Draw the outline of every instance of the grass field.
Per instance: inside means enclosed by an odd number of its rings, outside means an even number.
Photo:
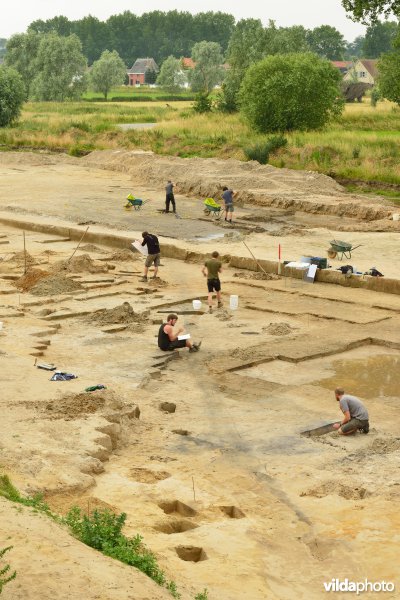
[[[252,132],[238,115],[226,115],[216,112],[200,115],[193,112],[191,101],[167,102],[153,97],[153,101],[117,102],[27,103],[24,107],[20,121],[12,127],[0,129],[0,149],[47,149],[79,156],[94,149],[125,148],[141,148],[163,154],[185,157],[194,156],[245,159],[244,148],[261,141],[266,137]],[[347,104],[340,120],[317,132],[293,132],[287,135],[288,145],[270,156],[269,164],[296,169],[315,170],[332,176],[358,189],[373,187],[375,193],[390,193],[392,197],[400,196],[400,168],[399,164],[400,146],[400,107],[384,101],[374,108],[366,101],[361,104]],[[154,129],[121,131],[115,125],[128,123],[158,123]],[[137,93],[146,95],[143,90]]]

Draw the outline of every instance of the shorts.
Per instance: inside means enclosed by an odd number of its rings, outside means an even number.
[[[160,253],[156,253],[158,254],[149,254],[146,258],[145,265],[146,267],[150,267],[153,263],[154,261],[154,266],[157,267],[160,265]]]
[[[369,421],[367,420],[362,420],[355,418],[351,418],[348,422],[341,426],[340,430],[344,433],[349,433],[354,431],[361,430],[365,433],[368,433],[369,429]]]
[[[218,278],[216,279],[207,279],[207,283],[208,291],[209,293],[214,292],[212,291],[219,292],[221,289],[221,283],[219,279]]]
[[[174,350],[178,348],[182,348],[186,347],[186,341],[188,340],[180,340],[176,339],[176,340],[170,342],[168,348],[164,350],[167,351],[169,351]]]
[[[230,212],[232,213],[234,212],[234,208],[233,204],[225,204],[225,210],[226,212]]]

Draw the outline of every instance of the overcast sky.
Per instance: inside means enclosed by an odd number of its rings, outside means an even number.
[[[236,19],[247,18],[260,18],[265,25],[269,19],[275,20],[278,26],[302,25],[307,28],[311,29],[322,24],[328,24],[337,28],[344,36],[347,41],[352,41],[356,36],[364,33],[366,27],[353,23],[347,16],[339,0],[245,0],[235,5],[229,0],[191,0],[146,0],[146,2],[135,2],[131,0],[10,0],[3,9],[0,21],[0,37],[8,38],[14,33],[24,32],[31,22],[38,19],[46,20],[62,14],[72,20],[77,20],[90,14],[104,21],[111,15],[121,13],[126,10],[138,15],[155,10],[167,11],[171,10],[188,11],[194,14],[199,12],[218,11],[233,14]]]

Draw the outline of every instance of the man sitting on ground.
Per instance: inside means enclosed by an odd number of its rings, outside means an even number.
[[[344,415],[343,421],[339,424],[335,424],[333,428],[337,429],[339,434],[344,435],[354,434],[357,430],[361,430],[366,435],[369,431],[369,417],[367,409],[361,401],[356,397],[345,393],[344,388],[336,388],[334,393],[337,401],[339,401],[340,407]]]
[[[188,339],[179,340],[178,337],[185,332],[183,326],[175,330],[175,326],[179,316],[173,313],[168,315],[166,324],[164,323],[160,326],[158,336],[158,345],[161,350],[165,351],[169,351],[181,348],[188,347],[190,352],[197,352],[200,348],[202,342],[193,343]]]

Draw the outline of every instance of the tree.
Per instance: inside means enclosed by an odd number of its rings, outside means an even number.
[[[25,90],[21,76],[16,70],[5,66],[0,66],[0,127],[4,127],[9,125],[19,117],[22,105],[25,99]]]
[[[159,85],[169,92],[174,92],[179,90],[186,82],[186,76],[182,69],[181,62],[173,56],[169,56],[162,64],[156,82]]]
[[[107,101],[108,94],[111,88],[124,83],[127,70],[126,66],[116,51],[111,51],[105,50],[101,55],[100,59],[93,63],[90,73],[90,81],[94,90],[102,93]]]
[[[378,78],[379,92],[383,97],[400,105],[400,35],[393,44],[394,48],[392,52],[382,55],[379,61],[378,66],[379,77]]]
[[[377,20],[378,16],[381,14],[388,16],[392,13],[397,16],[400,16],[400,0],[342,0],[342,4],[346,11],[352,15],[352,19],[356,21],[360,21],[366,24],[369,22],[373,22]]]
[[[82,46],[78,37],[74,34],[67,37],[61,37],[54,33],[41,36],[35,65],[37,74],[32,83],[33,97],[38,100],[49,101],[63,101],[67,99],[79,98],[87,86],[87,79],[86,72],[87,66],[86,59],[82,53]]]
[[[345,55],[346,60],[351,60],[355,58],[361,58],[364,54],[363,48],[364,46],[364,36],[357,36],[352,42],[348,43],[346,48]]]
[[[153,69],[147,69],[145,73],[145,83],[149,85],[154,84],[156,83],[157,77],[157,72]]]
[[[218,43],[203,41],[197,43],[193,46],[191,56],[195,64],[195,68],[189,73],[189,79],[191,87],[194,91],[209,93],[213,89],[215,85],[221,83],[224,77],[224,70],[222,66],[223,58],[221,47]]]
[[[41,36],[32,30],[25,34],[15,34],[7,41],[7,50],[5,58],[5,64],[10,67],[14,68],[21,76],[24,84],[26,99],[30,97],[31,84],[37,72],[35,64],[40,42]]]
[[[364,57],[371,58],[379,58],[381,54],[391,51],[393,42],[399,31],[399,26],[397,22],[391,21],[376,21],[367,28],[363,48]]]
[[[346,43],[342,34],[334,27],[327,25],[322,25],[308,32],[307,39],[311,50],[322,57],[331,60],[342,60],[346,49]]]
[[[269,56],[249,68],[242,83],[239,96],[241,110],[251,126],[259,132],[281,132],[295,129],[304,130],[321,128],[331,117],[338,116],[344,106],[339,89],[341,77],[339,72],[329,61],[316,57],[314,53],[293,54]]]

